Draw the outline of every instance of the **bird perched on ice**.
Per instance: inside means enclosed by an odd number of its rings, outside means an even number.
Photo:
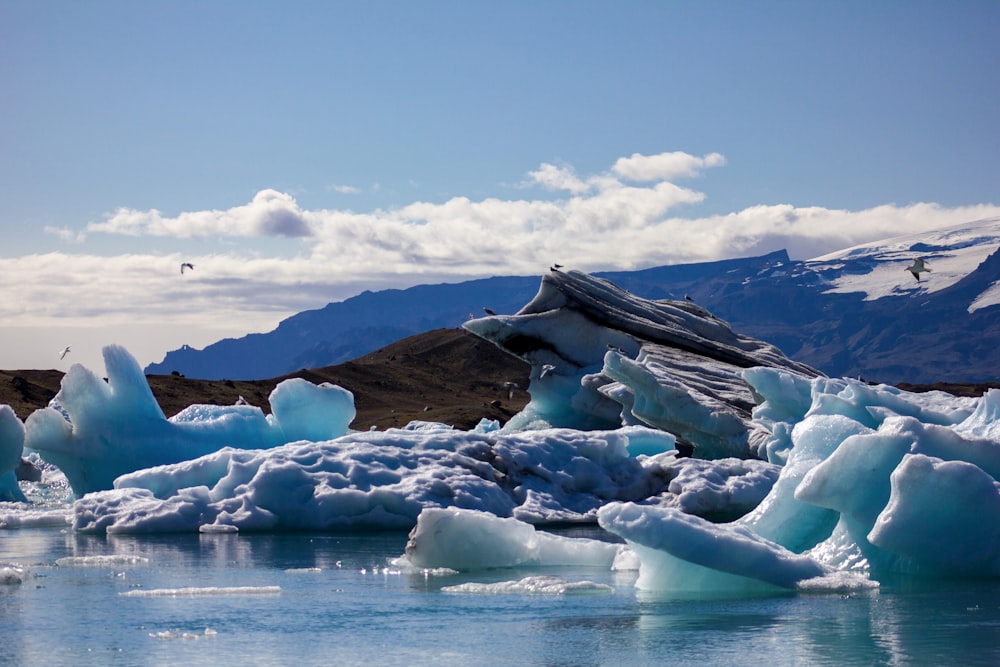
[[[180,269],[181,274],[183,274],[185,270],[185,269],[189,269],[193,270],[195,266],[191,263],[185,262],[181,264]]]
[[[71,346],[66,346],[61,352],[60,356],[60,360],[64,359],[67,354],[71,351]]]
[[[930,272],[931,270],[925,263],[925,258],[919,257],[914,259],[912,264],[904,269],[911,273],[918,282],[920,280],[919,274],[923,272]]]

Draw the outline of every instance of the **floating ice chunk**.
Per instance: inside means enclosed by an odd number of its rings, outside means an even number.
[[[928,424],[953,425],[962,421],[972,412],[975,399],[961,398],[942,392],[915,393],[884,385],[872,386],[860,381],[848,379],[823,379],[813,379],[812,386],[813,401],[808,414],[842,414],[873,428],[878,427],[888,416],[906,416],[916,418]]]
[[[797,583],[796,588],[800,591],[818,593],[849,593],[875,590],[880,587],[880,583],[857,573],[845,571],[835,571],[823,576],[804,580]]]
[[[610,568],[625,546],[591,539],[563,537],[538,531],[531,525],[512,518],[501,518],[484,512],[468,510],[428,508],[421,513],[410,535],[403,558],[399,563],[418,568],[448,568],[460,571],[530,565],[552,566],[559,565],[587,565],[605,568]]]
[[[951,575],[981,575],[995,576],[1000,574],[1000,486],[995,479],[973,464],[960,461],[946,461],[922,455],[906,455],[891,476],[891,495],[888,503],[879,516],[868,538],[872,544],[907,557],[926,571]]]
[[[794,496],[798,500],[821,507],[825,507],[850,516],[864,525],[870,527],[889,499],[890,475],[905,454],[910,450],[913,440],[901,434],[870,433],[852,435],[846,438],[828,458],[809,470],[795,490]]]
[[[918,453],[947,460],[963,460],[975,464],[995,479],[1000,477],[1000,442],[979,438],[967,437],[951,428],[921,422],[911,417],[891,417],[882,423],[877,432],[849,436],[832,455],[808,473],[794,494],[800,500],[847,513],[870,527],[889,500],[891,474],[907,453]]]
[[[469,320],[463,327],[532,364],[530,392],[532,400],[504,429],[522,430],[543,424],[586,429],[605,429],[615,425],[644,423],[673,433],[705,459],[748,455],[747,427],[754,398],[739,371],[755,365],[776,366],[811,377],[819,372],[789,359],[772,345],[735,333],[728,324],[688,301],[649,300],[637,297],[607,281],[575,271],[555,271],[543,276],[537,295],[515,315]]]
[[[774,486],[762,502],[741,520],[742,524],[750,528],[759,535],[798,553],[815,545],[828,537],[839,519],[839,514],[834,510],[804,502],[795,496],[795,492],[805,476],[815,467],[828,458],[848,436],[872,432],[867,427],[846,417],[834,415],[830,416],[811,416],[797,423],[792,432],[793,446]]]
[[[491,583],[480,583],[470,582],[458,585],[442,587],[441,591],[447,593],[482,594],[524,594],[535,595],[606,594],[615,592],[611,586],[590,581],[570,581],[562,578],[550,576],[529,576],[516,581],[510,581]]]
[[[16,469],[21,462],[24,440],[24,427],[10,406],[5,404],[0,404],[0,501],[19,502],[25,502],[26,499],[18,484]]]
[[[235,534],[239,532],[239,528],[237,526],[229,524],[203,524],[198,527],[199,534]]]
[[[384,432],[365,432],[322,443],[299,442],[268,450],[253,451],[225,449],[195,460],[140,471],[118,478],[116,490],[85,495],[75,503],[75,529],[91,532],[131,532],[198,531],[204,525],[231,525],[241,530],[327,530],[337,528],[411,528],[424,505],[469,506],[508,516],[515,503],[497,483],[497,471],[486,462],[492,456],[486,436],[457,431],[446,439],[434,431],[391,430]]]
[[[914,417],[928,424],[951,425],[957,424],[972,414],[978,399],[956,397],[942,392],[912,393],[884,385],[872,386],[864,382],[845,378],[814,378],[810,380],[782,369],[759,367],[743,370],[742,375],[759,398],[758,404],[753,410],[754,421],[767,435],[757,449],[771,461],[783,463],[792,445],[790,437],[792,427],[807,416],[840,415],[873,429],[879,427],[886,419],[896,416]]]
[[[0,563],[0,585],[17,585],[23,583],[27,575],[26,569],[21,565],[14,563]]]
[[[0,404],[0,473],[14,471],[21,461],[24,438],[24,427],[12,408],[5,404]]]
[[[955,431],[971,437],[984,438],[1000,442],[1000,389],[989,389],[979,401],[973,413],[955,427]]]
[[[130,532],[135,533],[197,531],[204,511],[208,504],[208,489],[203,486],[183,489],[162,501],[154,496],[148,489],[126,488],[88,494],[74,503],[73,525],[75,529],[90,532]]]
[[[491,420],[483,417],[473,430],[474,432],[483,434],[496,432],[500,430],[501,426],[498,420]]]
[[[272,595],[280,594],[282,590],[280,586],[239,586],[235,587],[194,587],[163,589],[137,589],[121,592],[117,595],[125,597],[198,597]]]
[[[148,633],[150,638],[162,640],[173,640],[177,639],[186,640],[196,640],[204,638],[211,638],[219,634],[213,629],[206,627],[202,633],[176,630],[172,631],[168,630]]]
[[[651,508],[629,503],[613,503],[602,508],[598,515],[601,526],[625,539],[641,560],[640,572],[635,586],[643,590],[698,591],[719,590],[734,591],[765,590],[776,587],[793,589],[800,581],[825,576],[834,570],[805,555],[797,555],[738,524],[713,524],[703,519],[668,508]]]
[[[147,565],[149,562],[148,558],[136,555],[122,554],[113,554],[109,555],[82,556],[74,557],[64,557],[56,560],[56,565],[63,567],[100,567],[130,565]]]
[[[19,508],[8,511],[0,510],[0,529],[48,527],[57,526],[67,527],[72,521],[72,512],[71,508],[48,510],[19,509]]]
[[[330,383],[314,384],[300,378],[291,378],[278,384],[268,397],[272,413],[283,433],[286,443],[299,440],[322,441],[342,436],[348,432],[349,426],[356,416],[353,393]]]
[[[532,523],[593,522],[601,505],[614,500],[643,500],[663,493],[670,477],[661,464],[672,453],[632,456],[633,443],[645,451],[664,451],[674,443],[672,435],[644,427],[588,432],[565,429],[550,429],[516,433],[459,431],[442,425],[418,424],[413,428],[357,433],[321,443],[299,442],[260,451],[225,448],[190,461],[150,468],[119,476],[113,490],[88,494],[74,503],[74,529],[90,532],[317,530],[360,528],[412,528],[425,507],[453,507],[482,510]],[[690,480],[685,500],[713,494],[712,507],[721,515],[746,508],[749,498],[772,480],[769,463],[730,462],[713,487]]]
[[[269,418],[257,406],[190,406],[170,420],[165,419],[136,360],[124,348],[109,345],[103,349],[108,376],[107,384],[85,367],[75,364],[64,377],[56,401],[65,412],[52,408],[35,411],[26,422],[25,448],[37,450],[45,460],[62,469],[77,497],[92,491],[111,489],[116,477],[138,470],[193,459],[228,446],[243,449],[266,449],[296,440],[327,439],[345,434],[354,415],[353,396],[347,391],[329,384],[316,386],[300,379],[284,380],[271,393],[273,413]]]
[[[809,471],[795,491],[795,499],[840,512],[838,544],[818,544],[816,556],[827,563],[850,553],[851,541],[875,574],[882,571],[946,575],[956,572],[984,573],[992,571],[990,561],[998,539],[987,527],[968,533],[993,511],[994,483],[1000,473],[1000,442],[969,436],[946,426],[924,423],[912,417],[891,416],[882,421],[877,431],[848,436],[832,455]],[[928,460],[952,461],[956,465],[928,464]],[[970,555],[963,560],[956,555],[967,548]],[[967,494],[976,497],[975,502],[965,500]]]

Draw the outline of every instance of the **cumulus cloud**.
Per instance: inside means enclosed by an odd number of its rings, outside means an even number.
[[[706,168],[726,165],[725,157],[718,153],[713,153],[699,158],[683,152],[669,152],[649,156],[636,153],[629,157],[618,158],[612,169],[613,173],[627,180],[642,182],[665,180],[696,176]]]
[[[146,235],[182,238],[192,238],[222,236],[245,237],[265,236],[304,237],[312,235],[310,215],[302,211],[292,196],[272,189],[259,191],[250,203],[224,210],[185,212],[173,218],[166,217],[158,210],[141,211],[125,208],[118,209],[104,221],[87,224],[87,231],[132,236]]]
[[[536,184],[551,190],[566,191],[573,193],[581,193],[591,189],[591,185],[579,179],[571,168],[558,166],[544,162],[537,170],[529,172],[526,185]]]

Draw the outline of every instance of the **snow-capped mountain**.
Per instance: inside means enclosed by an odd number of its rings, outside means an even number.
[[[829,276],[831,284],[830,293],[864,293],[866,301],[895,296],[912,296],[937,293],[956,284],[970,273],[1000,246],[1000,218],[991,218],[932,232],[903,236],[853,247],[807,261],[806,266],[822,276]],[[1000,303],[1000,288],[989,288],[968,306],[970,311]],[[915,257],[924,258],[930,272],[921,276],[920,280],[913,279],[907,270]]]
[[[775,344],[790,357],[834,376],[848,376],[889,383],[982,382],[1000,379],[1000,279],[1000,219],[994,217],[942,230],[869,243],[805,261],[792,261],[784,250],[758,257],[598,274],[638,296],[655,299],[690,299],[732,324],[733,329]],[[355,358],[406,336],[441,327],[457,327],[471,315],[480,317],[485,306],[498,313],[514,313],[530,300],[539,286],[539,276],[490,278],[454,284],[424,285],[408,289],[370,292],[287,318],[273,332],[220,341],[200,350],[189,348],[169,352],[162,363],[149,365],[145,372],[163,374],[177,371],[190,377],[248,379],[268,378],[303,368],[329,365]],[[921,257],[929,271],[920,273],[918,281],[906,268]]]

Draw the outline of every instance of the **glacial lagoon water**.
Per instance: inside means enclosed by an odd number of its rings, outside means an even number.
[[[100,536],[78,534],[58,528],[0,529],[0,564],[14,562],[27,568],[22,583],[0,585],[0,664],[23,665],[433,665],[875,665],[1000,664],[1000,582],[992,580],[943,580],[900,583],[884,582],[881,590],[861,593],[783,594],[746,598],[682,598],[636,591],[634,574],[595,568],[523,568],[452,574],[401,572],[388,563],[403,553],[406,533],[326,534]],[[452,592],[447,588],[466,583],[507,583],[537,576],[597,584],[574,593]]]

